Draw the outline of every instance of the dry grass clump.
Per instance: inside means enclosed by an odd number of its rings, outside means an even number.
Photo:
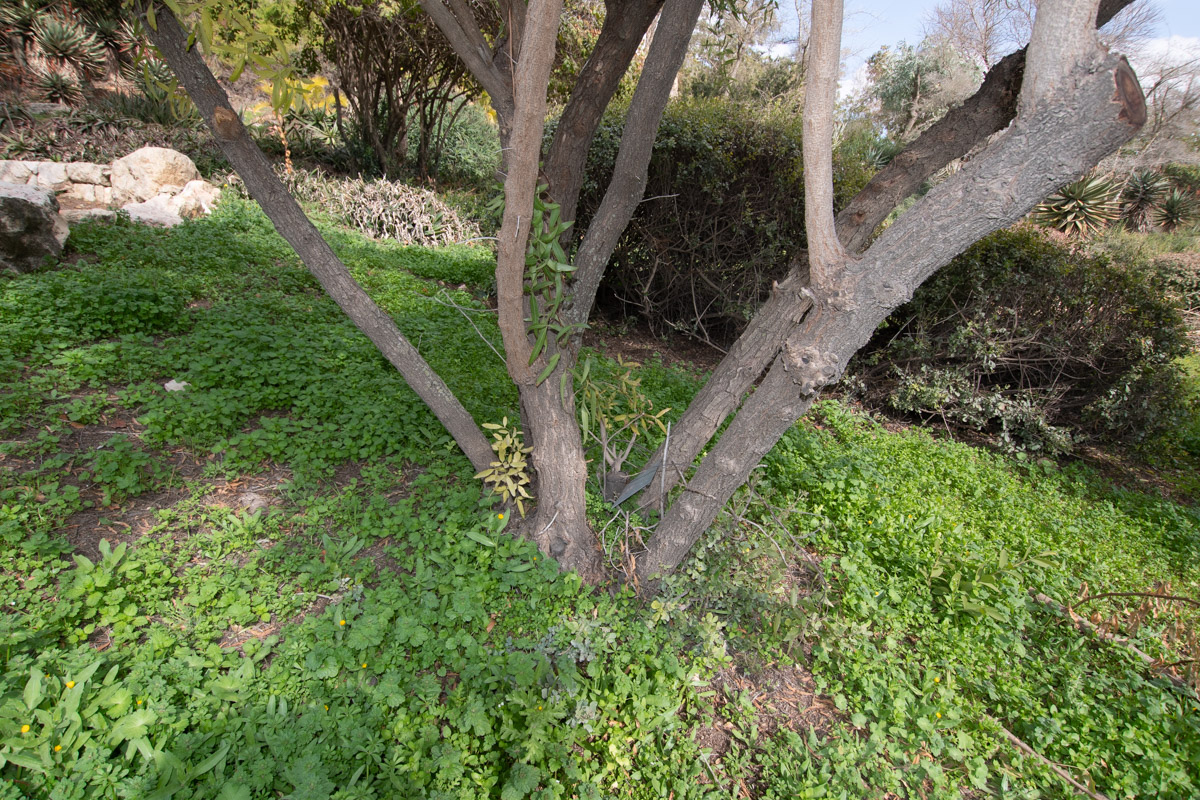
[[[295,170],[283,178],[300,202],[313,204],[358,231],[374,239],[391,239],[407,245],[435,246],[455,243],[481,235],[474,223],[460,218],[459,214],[430,191],[396,182],[329,178],[315,171]]]

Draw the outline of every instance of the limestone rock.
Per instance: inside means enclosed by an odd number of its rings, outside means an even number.
[[[105,208],[83,208],[71,209],[62,209],[60,213],[70,226],[79,222],[92,219],[111,219],[116,215],[113,210]]]
[[[182,218],[168,207],[168,202],[172,199],[164,195],[158,195],[144,202],[127,204],[122,207],[134,221],[164,227],[174,227],[182,222]]]
[[[19,184],[25,184],[29,182],[30,177],[36,175],[31,168],[31,162],[27,162],[15,160],[0,161],[0,182]]]
[[[109,168],[100,164],[84,162],[72,162],[66,164],[67,177],[72,183],[81,184],[104,185],[108,184],[107,172]]]
[[[41,266],[46,256],[56,256],[60,254],[69,232],[68,223],[58,214],[58,204],[52,192],[31,186],[0,182],[0,270],[28,272]]]
[[[176,392],[181,391],[191,385],[188,382],[180,381],[173,379],[168,381],[163,385],[167,392]]]
[[[167,207],[180,216],[186,218],[193,218],[209,214],[220,197],[220,189],[202,180],[196,180],[190,182],[177,194],[167,202]]]
[[[159,195],[165,186],[183,187],[190,182],[201,177],[193,162],[186,155],[167,148],[145,147],[113,162],[110,178],[114,202],[123,206],[127,204],[145,202]]]

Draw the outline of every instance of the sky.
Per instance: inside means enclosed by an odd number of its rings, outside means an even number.
[[[846,12],[843,35],[844,71],[843,92],[850,88],[855,73],[869,56],[885,45],[894,45],[902,41],[915,44],[922,40],[925,19],[931,9],[937,5],[937,0],[845,0]],[[1173,53],[1195,50],[1200,56],[1200,0],[1155,0],[1163,18],[1155,40],[1147,47],[1157,53],[1169,50]],[[793,0],[780,0],[779,9],[785,31],[794,27],[795,9]]]

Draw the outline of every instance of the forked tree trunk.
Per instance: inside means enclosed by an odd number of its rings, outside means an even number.
[[[814,289],[814,308],[787,338],[761,385],[750,396],[661,522],[637,568],[638,581],[651,585],[656,575],[673,570],[710,525],[725,502],[778,439],[808,410],[822,388],[840,376],[848,361],[892,310],[907,301],[920,284],[975,240],[1018,220],[1055,188],[1078,177],[1134,135],[1146,119],[1144,99],[1135,76],[1123,58],[1111,56],[1081,60],[1053,91],[1039,96],[1036,104],[1025,105],[1008,131],[951,178],[936,187],[882,234],[861,260],[848,262],[845,271],[828,286]]]
[[[836,217],[838,237],[849,252],[858,254],[866,245],[876,228],[900,202],[914,193],[926,179],[1009,125],[1015,116],[1028,47],[1004,57],[988,73],[976,93],[942,117],[879,171]],[[808,265],[803,258],[792,264],[787,277],[773,288],[770,299],[757,313],[672,429],[669,452],[660,446],[647,463],[664,464],[665,480],[652,482],[639,499],[640,507],[652,509],[664,507],[666,496],[678,483],[727,418],[740,406],[745,396],[780,351],[785,339],[810,304],[800,291],[809,284]],[[1102,27],[1133,0],[1103,0],[1096,14],[1095,27]]]
[[[487,469],[494,452],[473,419],[441,379],[400,332],[389,315],[380,308],[355,281],[276,176],[266,158],[252,140],[209,69],[195,49],[189,48],[187,35],[169,10],[160,6],[156,15],[156,26],[148,26],[150,36],[212,130],[222,151],[280,234],[289,242],[311,273],[360,330],[365,333],[446,428],[477,470]]]

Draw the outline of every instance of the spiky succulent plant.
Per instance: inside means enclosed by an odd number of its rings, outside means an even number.
[[[1034,218],[1036,222],[1072,235],[1087,236],[1103,228],[1118,218],[1120,213],[1120,194],[1118,186],[1106,176],[1090,176],[1065,186],[1045,200],[1035,209]]]
[[[106,65],[104,46],[80,21],[68,16],[42,15],[37,21],[35,28],[35,48],[38,54],[49,65],[63,71],[70,70],[80,77],[85,78],[103,74]]]
[[[1154,212],[1154,222],[1168,231],[1173,231],[1196,218],[1197,204],[1193,196],[1175,187],[1170,193],[1165,195]]]
[[[1152,224],[1152,216],[1171,188],[1169,181],[1162,175],[1149,169],[1130,174],[1125,183],[1122,193],[1122,208],[1121,215],[1133,230],[1146,231]]]

